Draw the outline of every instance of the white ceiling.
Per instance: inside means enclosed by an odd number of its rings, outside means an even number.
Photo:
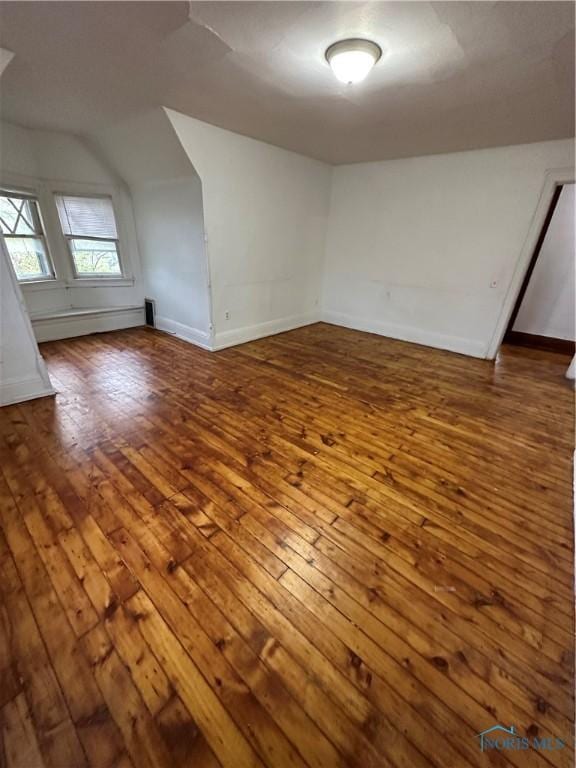
[[[205,121],[333,163],[373,160],[567,137],[574,134],[574,5],[570,2],[4,2],[0,3],[0,45],[16,54],[2,77],[1,117],[26,126],[90,133],[154,106],[165,105]],[[376,40],[385,53],[366,82],[348,87],[337,82],[324,59],[324,50],[334,41],[352,35]]]

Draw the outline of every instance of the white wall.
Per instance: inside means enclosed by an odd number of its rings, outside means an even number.
[[[502,148],[344,166],[334,168],[322,296],[323,316],[329,321],[398,338],[478,356],[486,355],[537,205],[547,169],[573,166],[573,142],[566,140]]]
[[[84,140],[71,134],[26,129],[3,122],[0,126],[0,145],[2,158],[0,172],[0,183],[12,187],[27,189],[38,195],[51,248],[50,252],[57,274],[57,280],[21,286],[30,314],[34,316],[70,309],[125,307],[143,304],[143,289],[132,206],[129,191],[121,178],[98,158]],[[53,198],[53,192],[66,192],[82,194],[109,194],[113,199],[119,232],[122,259],[128,274],[126,279],[91,282],[74,280],[65,241],[61,233]],[[63,325],[65,336],[69,330]]]
[[[166,110],[185,151],[202,179],[205,225],[212,286],[212,318],[217,348],[309,323],[318,317],[318,303],[328,210],[331,170],[329,166],[293,153],[207,124],[170,110]]]
[[[101,152],[128,183],[133,202],[146,296],[156,301],[156,326],[206,347],[211,345],[209,282],[204,236],[202,185],[199,177],[182,147],[164,111],[160,108],[147,111],[97,134],[94,138]]]
[[[575,341],[575,192],[574,183],[563,187],[521,306],[512,330],[533,334]]]
[[[29,177],[35,177],[38,172],[34,141],[33,132],[3,121],[0,124],[0,143],[2,151],[1,163],[3,172],[12,172],[22,174]]]
[[[147,295],[156,301],[156,326],[206,346],[210,345],[210,328],[208,282],[204,250],[204,230],[201,180],[197,176],[140,185],[133,190],[133,195]]]
[[[89,291],[68,283],[47,292],[27,287],[29,305],[36,309],[59,302],[63,306],[116,306],[141,300],[145,292],[157,301],[159,326],[205,346],[219,348],[315,321],[319,316],[331,322],[477,356],[486,356],[534,218],[547,169],[573,166],[573,142],[561,141],[331,168],[324,164],[170,111],[157,108],[85,140],[10,127],[2,138],[9,172],[46,179],[74,177],[70,183],[110,185],[126,206],[127,240],[133,232],[132,197],[145,275],[142,281],[135,262],[135,285]]]
[[[53,390],[43,361],[39,353],[21,292],[10,263],[4,242],[0,239],[0,406],[51,394]]]

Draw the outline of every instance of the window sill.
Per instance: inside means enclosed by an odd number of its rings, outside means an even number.
[[[75,278],[69,281],[65,281],[56,279],[52,279],[33,281],[19,281],[20,286],[24,292],[31,292],[43,290],[54,290],[59,289],[103,287],[133,287],[135,283],[134,278],[125,278]]]
[[[112,277],[111,278],[103,277],[95,278],[88,277],[84,278],[75,278],[67,283],[66,286],[71,288],[90,287],[133,287],[135,282],[133,277]]]
[[[66,287],[66,282],[56,279],[44,279],[46,280],[24,281],[18,281],[21,288],[24,292],[32,291],[47,290],[62,289]]]

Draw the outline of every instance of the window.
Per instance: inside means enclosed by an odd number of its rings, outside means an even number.
[[[50,279],[54,278],[54,272],[48,254],[38,202],[34,196],[1,190],[0,195],[0,229],[17,276],[19,281],[33,281]]]
[[[56,203],[63,234],[67,240],[73,263],[75,275],[79,278],[111,278],[123,276],[118,245],[118,237],[112,201],[109,197],[90,197],[55,195]]]

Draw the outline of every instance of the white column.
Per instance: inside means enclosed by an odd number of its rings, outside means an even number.
[[[40,354],[23,297],[3,240],[0,236],[0,406],[7,405],[52,394],[54,393],[44,361]]]

